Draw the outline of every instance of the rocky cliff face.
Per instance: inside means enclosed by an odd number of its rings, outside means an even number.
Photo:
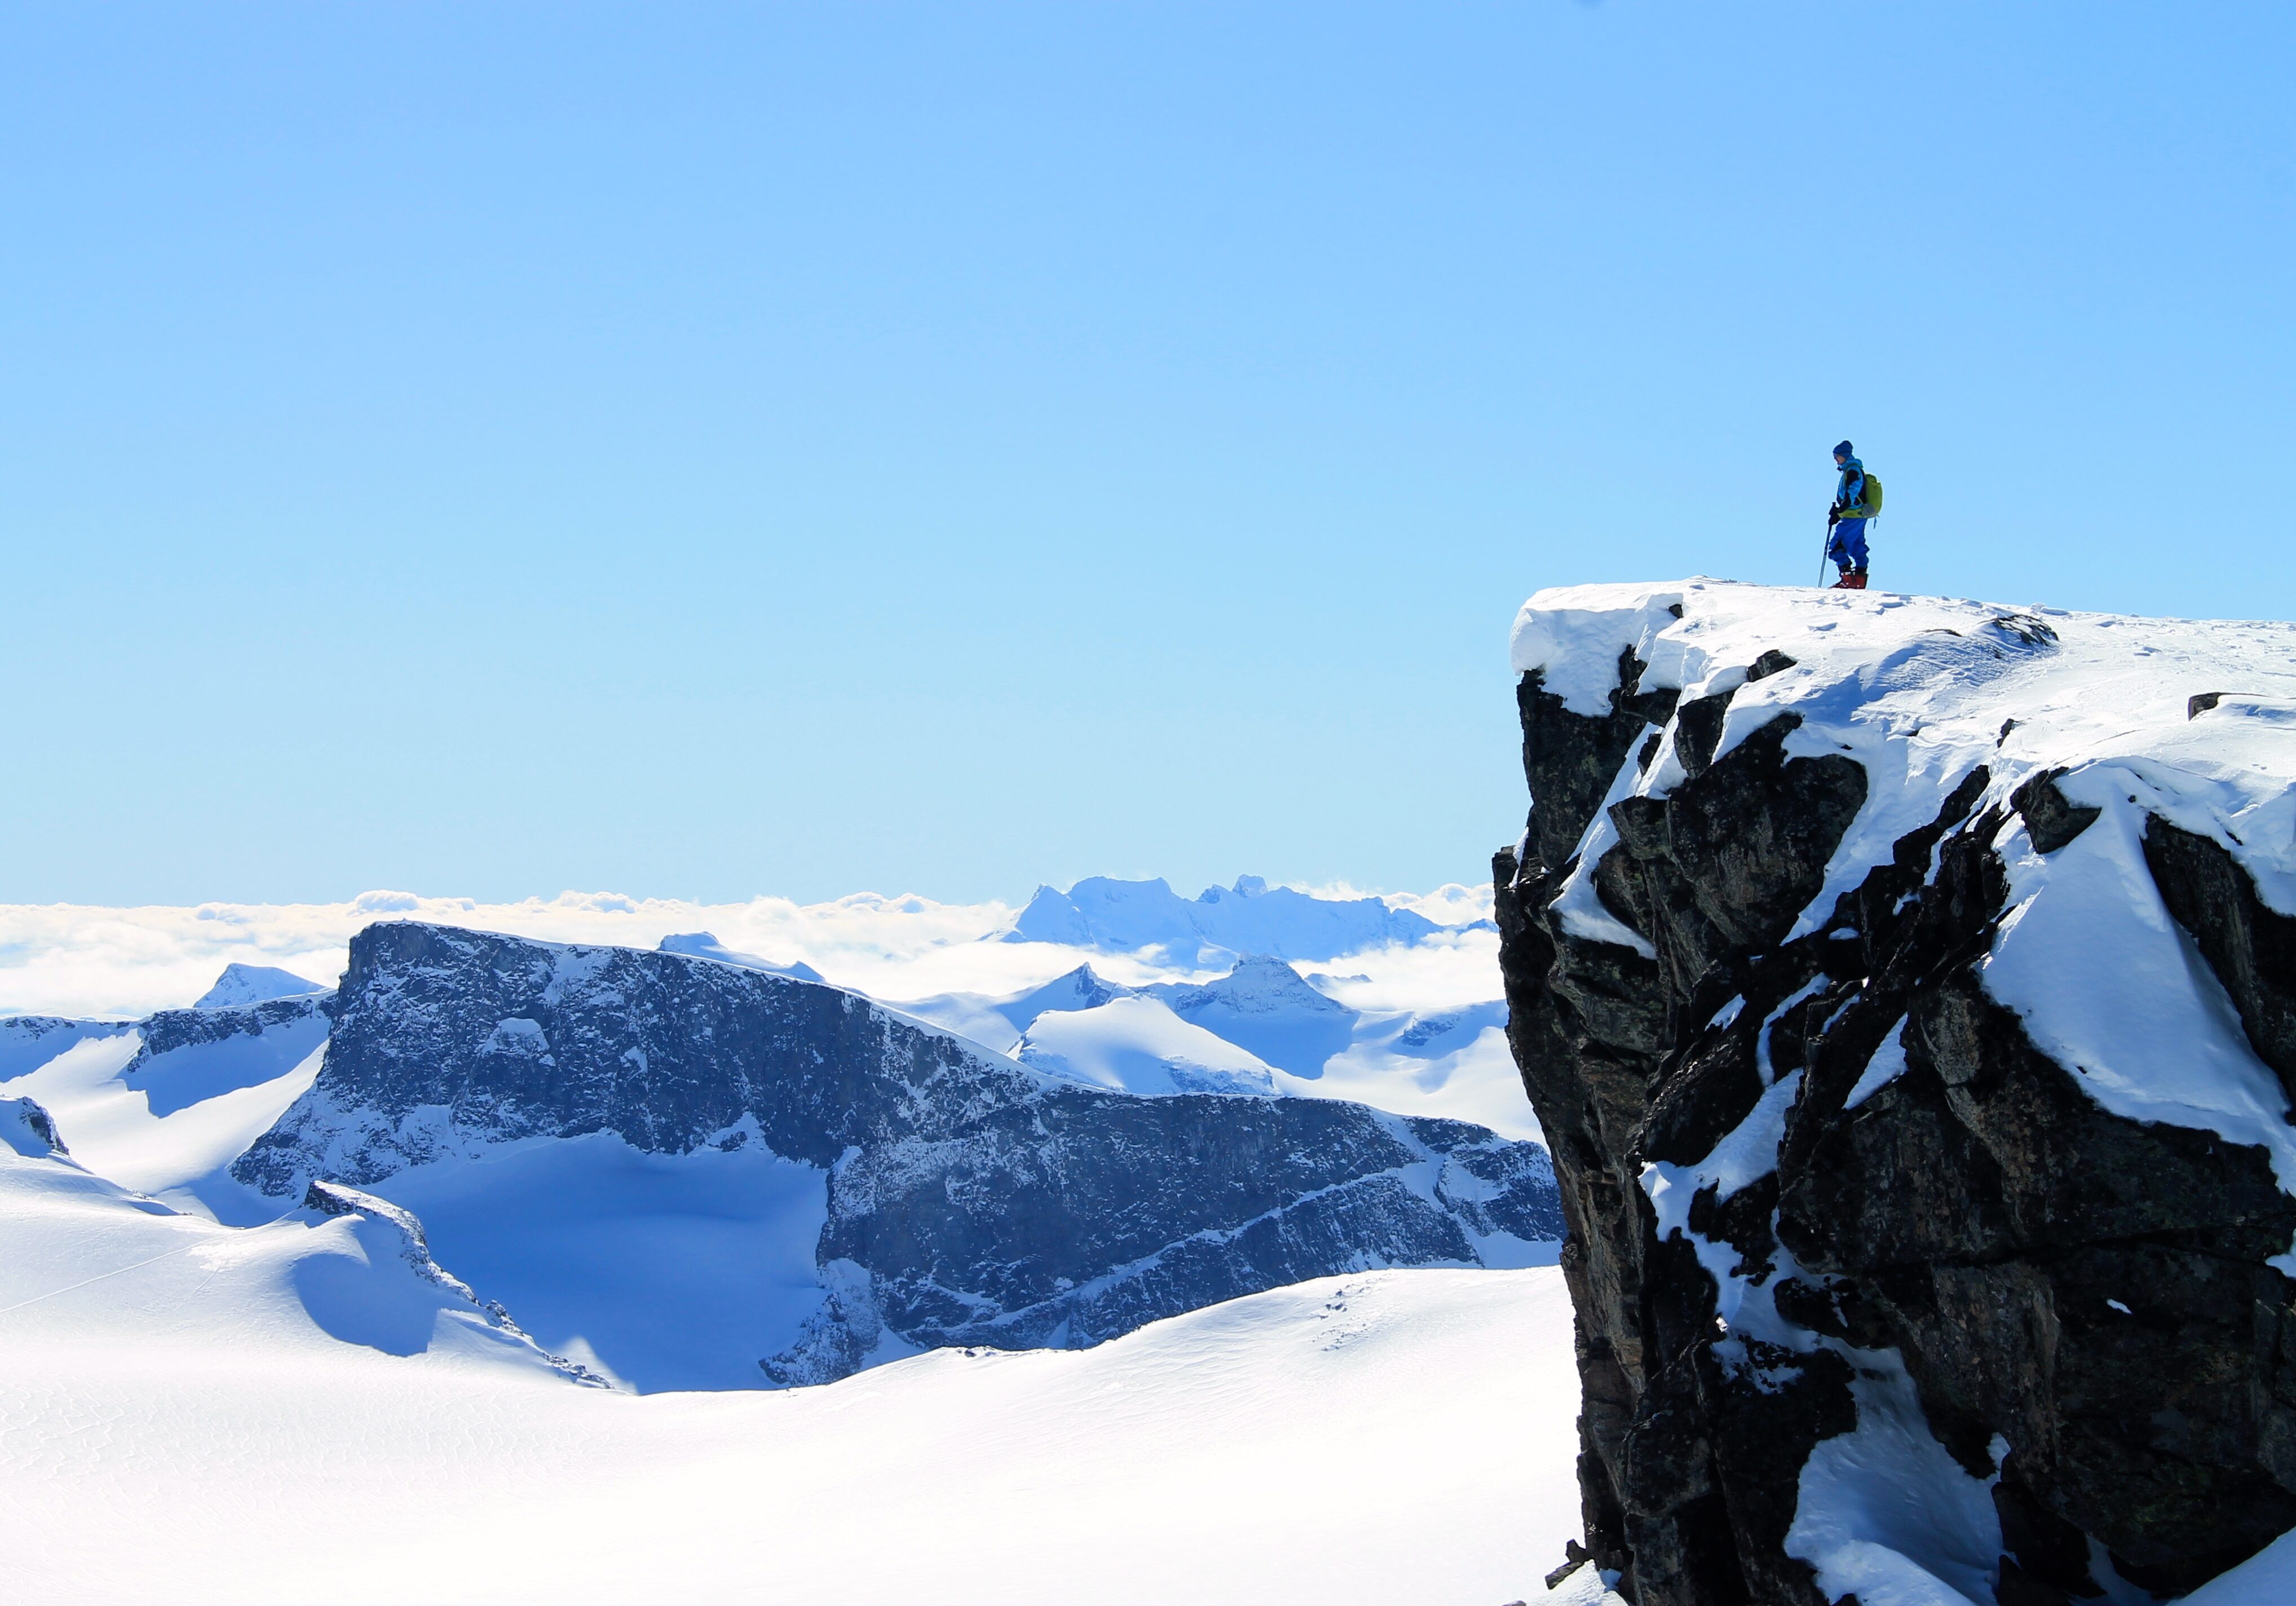
[[[1513,1050],[1550,1143],[1562,1192],[1584,1395],[1580,1478],[1589,1551],[1638,1606],[1902,1599],[2043,1603],[2181,1594],[2296,1527],[2296,1151],[2288,1119],[2296,1086],[2295,630],[2150,622],[1694,583],[1544,593],[1526,607],[1515,637],[1530,823],[1494,864]]]
[[[825,1174],[828,1211],[816,1253],[826,1299],[800,1343],[763,1362],[775,1381],[824,1381],[863,1365],[888,1334],[906,1344],[1087,1345],[1216,1300],[1368,1266],[1509,1262],[1561,1230],[1546,1153],[1459,1122],[1400,1118],[1337,1102],[1215,1096],[1131,1097],[1050,1077],[837,988],[681,954],[550,945],[406,922],[372,926],[353,940],[324,1062],[311,1090],[236,1163],[234,1175],[275,1196],[299,1196],[313,1177],[389,1192],[392,1177],[410,1168],[477,1159],[508,1144],[612,1132],[647,1154],[756,1143]]]

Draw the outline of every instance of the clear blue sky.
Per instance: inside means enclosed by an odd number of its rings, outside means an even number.
[[[0,8],[1,902],[337,898],[373,886],[507,898],[571,887],[712,898],[905,890],[970,900],[1091,873],[1165,874],[1188,891],[1242,872],[1398,889],[1480,878],[1522,808],[1505,642],[1513,609],[1540,585],[1700,572],[1788,584],[1815,578],[1833,440],[1849,434],[1890,487],[1876,584],[2068,606],[2218,616],[2290,616],[2294,12],[2282,5],[1512,4],[5,5]]]

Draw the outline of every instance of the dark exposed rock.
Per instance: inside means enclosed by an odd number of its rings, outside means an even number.
[[[2095,1597],[2102,1593],[2092,1573],[2087,1539],[2079,1528],[2041,1503],[2030,1492],[2023,1477],[2005,1471],[1993,1488],[1993,1501],[2001,1523],[2005,1559],[2001,1599],[2058,1600]],[[2021,1575],[2021,1588],[2012,1582]]]
[[[2296,1105],[2296,921],[2264,905],[2250,876],[2221,845],[2154,816],[2148,821],[2143,843],[2146,862],[2167,907],[2195,942],[2232,997],[2248,1037],[2260,1059],[2272,1067]]]
[[[18,1152],[37,1157],[56,1156],[69,1157],[69,1151],[55,1122],[45,1108],[29,1097],[0,1098],[0,1143]]]
[[[1751,1110],[1766,1087],[1757,1068],[1752,1026],[1742,1029],[1734,1023],[1702,1051],[1687,1052],[1677,1071],[1653,1095],[1641,1129],[1639,1147],[1645,1159],[1690,1165],[1704,1156]]]
[[[1543,864],[1561,866],[1574,849],[1578,836],[1599,807],[1629,745],[1654,723],[1662,724],[1671,711],[1677,693],[1668,690],[1639,694],[1637,688],[1644,668],[1628,651],[1621,652],[1620,685],[1610,693],[1612,712],[1594,719],[1570,712],[1561,698],[1546,691],[1537,671],[1523,676],[1518,690],[1526,778],[1534,801],[1530,848]]]
[[[1652,942],[1667,986],[1645,1002],[1664,1025],[1636,1042],[1646,1052],[1662,1052],[1702,1004],[1717,1007],[1737,987],[1733,959],[1775,945],[1823,883],[1826,860],[1865,798],[1863,767],[1838,755],[1784,759],[1783,743],[1800,721],[1784,714],[1745,737],[1721,766],[1701,770],[1665,799],[1631,798],[1613,807],[1610,815],[1621,840],[1596,867],[1595,882],[1603,902],[1620,921]]]
[[[1564,1560],[1562,1564],[1546,1575],[1545,1583],[1550,1592],[1560,1586],[1562,1582],[1591,1559],[1585,1548],[1575,1539],[1566,1540]],[[1516,1602],[1512,1606],[1525,1606],[1525,1602]]]
[[[1547,912],[1559,879],[1502,852],[1493,866],[1510,1007],[1509,1037],[1554,1151],[1571,1239],[1562,1261],[1577,1307],[1583,1393],[1581,1480],[1589,1547],[1603,1567],[1620,1569],[1644,1601],[1714,1602],[1815,1598],[1806,1569],[1778,1549],[1792,1516],[1792,1483],[1767,1487],[1773,1458],[1751,1442],[1733,1447],[1736,1510],[1716,1438],[1718,1418],[1742,1421],[1737,1391],[1712,1361],[1713,1288],[1682,1241],[1654,1241],[1649,1209],[1636,1181],[1646,1138],[1669,1153],[1687,1151],[1742,1118],[1760,1087],[1751,1070],[1752,1035],[1766,1014],[1750,999],[1734,1023],[1702,1033],[1685,1076],[1654,1102],[1659,1070],[1686,1031],[1685,1005],[1732,946],[1724,930],[1751,929],[1775,939],[1822,881],[1824,863],[1863,796],[1863,771],[1843,760],[1783,758],[1788,721],[1775,721],[1662,801],[1613,810],[1621,843],[1597,869],[1597,889],[1621,920],[1652,940],[1660,959],[1562,934]],[[1800,1401],[1811,1423],[1847,1422],[1844,1379],[1794,1368],[1795,1386],[1762,1397]],[[1753,969],[1746,980],[1781,999],[1808,976],[1806,962]],[[1741,1544],[1741,1534],[1767,1534],[1767,1546]],[[1630,732],[1601,750],[1624,755]],[[1702,882],[1683,870],[1685,858],[1709,875]]]
[[[1679,708],[1676,722],[1676,750],[1690,776],[1702,775],[1710,764],[1718,745],[1734,689],[1684,701]]]
[[[2296,1289],[2268,1260],[2289,1249],[2296,1215],[2265,1153],[2203,1130],[2136,1122],[2104,1110],[1986,993],[1980,976],[2007,901],[2008,873],[1991,844],[2007,818],[1980,767],[1833,906],[1823,928],[1786,941],[1867,794],[1866,771],[1846,757],[1786,758],[1787,714],[1720,750],[1727,693],[1684,701],[1636,727],[1624,695],[1597,721],[1545,706],[1532,754],[1569,754],[1578,773],[1556,818],[1533,774],[1532,858],[1494,860],[1511,1046],[1552,1147],[1570,1240],[1561,1262],[1576,1307],[1582,1390],[1580,1482],[1587,1551],[1637,1606],[1818,1601],[1808,1567],[1784,1553],[1801,1468],[1816,1442],[1853,1427],[1852,1355],[1897,1356],[1940,1444],[1975,1478],[1991,1479],[2002,1525],[1999,1600],[2054,1603],[2096,1597],[2092,1545],[2127,1578],[2163,1594],[2188,1591],[2296,1525]],[[2144,851],[2163,899],[2231,995],[2251,1043],[2296,1097],[2296,922],[2269,908],[2225,847],[2153,819]],[[1706,1186],[1689,1203],[1688,1231],[1737,1255],[1728,1275],[1768,1290],[1776,1313],[1815,1348],[1776,1351],[1718,1323],[1717,1282],[1681,1235],[1663,1240],[1639,1178],[1646,1163],[1693,1167],[1744,1120],[1775,1081],[1800,1072],[1774,1171],[1726,1196]],[[1630,796],[1609,810],[1618,840],[1592,868],[1595,897],[1656,955],[1572,934],[1554,905],[1587,822],[1627,758],[1666,721],[1688,777],[1662,797]],[[2055,853],[2099,816],[2063,798],[2054,773],[2035,776],[2009,798],[2040,852]],[[2010,646],[2048,647],[2046,623],[2005,614],[1988,626]],[[1904,1068],[1849,1103],[1886,1043]]]
[[[2085,832],[2103,813],[2094,806],[2075,806],[2065,799],[2056,784],[2064,772],[2054,769],[2036,775],[2018,787],[2012,794],[2013,805],[2024,819],[2037,851],[2053,854]]]
[[[1477,1241],[1498,1233],[1531,1241],[1558,1238],[1562,1222],[1546,1151],[1457,1121],[1398,1118],[1334,1101],[1200,1095],[1142,1098],[1050,1078],[836,988],[674,953],[562,946],[412,922],[373,925],[354,938],[326,1058],[314,1087],[234,1166],[234,1176],[274,1195],[299,1196],[314,1177],[381,1190],[399,1170],[512,1140],[611,1132],[648,1153],[683,1153],[754,1132],[775,1153],[824,1171],[829,1210],[816,1252],[829,1301],[798,1348],[767,1364],[777,1382],[824,1381],[857,1367],[887,1331],[913,1344],[1086,1345],[1220,1299],[1369,1266],[1481,1263]]]
[[[242,1005],[161,1011],[143,1020],[136,1027],[143,1039],[135,1064],[150,1061],[183,1048],[223,1042],[240,1037],[256,1037],[286,1024],[324,1020],[332,1012],[333,995],[323,991]]]
[[[1688,782],[1667,800],[1668,864],[1687,889],[1691,900],[1730,946],[1751,951],[1778,942],[1798,913],[1822,888],[1826,862],[1864,801],[1866,782],[1862,766],[1838,755],[1786,760],[1781,756],[1785,737],[1800,723],[1795,716],[1783,714],[1747,736],[1729,756],[1734,761]]]

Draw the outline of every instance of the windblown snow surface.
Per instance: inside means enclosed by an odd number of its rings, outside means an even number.
[[[2296,626],[2147,619],[1886,594],[1793,591],[1696,580],[1549,589],[1529,600],[1514,625],[1512,660],[1579,714],[1607,714],[1622,650],[1646,665],[1641,688],[1678,688],[1686,700],[1734,689],[1715,757],[1784,712],[1801,719],[1784,742],[1787,757],[1848,754],[1866,768],[1869,793],[1792,936],[1816,929],[1900,836],[1936,818],[1948,794],[1980,764],[1990,769],[1981,810],[2046,770],[2062,770],[2059,791],[2103,815],[2071,843],[2044,857],[2013,813],[1994,840],[2010,872],[2010,906],[1985,971],[1986,987],[2103,1108],[2128,1118],[2215,1132],[2269,1152],[2284,1189],[2296,1192],[2296,1131],[2277,1078],[2254,1054],[2224,988],[2160,899],[2139,846],[2148,814],[2220,843],[2247,869],[2270,907],[2296,915]],[[1821,1444],[1805,1469],[1789,1552],[1811,1562],[1830,1598],[1853,1592],[1867,1606],[1948,1606],[1989,1602],[2001,1535],[1986,1484],[1965,1475],[1931,1433],[1903,1368],[1862,1352],[1857,1430]],[[1710,1184],[1726,1198],[1772,1170],[1799,1075],[1784,1078],[1702,1163],[1649,1166],[1643,1179],[1664,1235],[1681,1233],[1718,1282],[1722,1319],[1734,1330],[1797,1349],[1818,1340],[1778,1317],[1767,1289],[1733,1274],[1737,1252],[1690,1229],[1689,1200]],[[1669,741],[1655,754],[1628,753],[1556,902],[1574,935],[1652,952],[1596,897],[1592,869],[1617,839],[1606,808],[1628,795],[1663,796],[1686,776]],[[2210,1605],[2296,1600],[2296,1534],[2185,1598]],[[1906,1061],[1892,1040],[1852,1097],[1867,1097]],[[1763,653],[1782,653],[1790,664],[1746,684]],[[2296,1252],[2275,1263],[2296,1274]]]
[[[1519,1596],[1577,1529],[1569,1305],[1557,1272],[1382,1272],[1308,1282],[1165,1321],[1090,1351],[935,1351],[822,1388],[776,1392],[633,1395],[586,1385],[437,1265],[378,1200],[336,1217],[304,1209],[238,1231],[127,1192],[53,1152],[15,1102],[0,1111],[0,1490],[10,1520],[7,1599],[29,1602],[922,1602],[966,1606],[1176,1601],[1495,1603]]]

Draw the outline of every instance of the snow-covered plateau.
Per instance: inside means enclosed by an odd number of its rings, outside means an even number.
[[[1513,639],[1531,817],[1494,870],[1513,1046],[1554,1154],[1573,1241],[1562,1261],[1579,1320],[1586,1545],[1639,1606],[1717,1606],[1747,1600],[2048,1606],[2093,1598],[2260,1602],[2295,1596],[2296,1370],[2296,627],[2120,618],[1875,593],[1812,593],[1694,580],[1542,591],[1521,610]]]
[[[12,1103],[0,1103],[0,1482],[12,1537],[4,1597],[20,1602],[937,1602],[969,1606],[1176,1601],[1485,1603],[1516,1598],[1578,1528],[1570,1469],[1570,1310],[1556,1271],[1386,1271],[1316,1280],[1158,1323],[1090,1351],[938,1349],[819,1389],[639,1395],[588,1386],[436,1265],[387,1210],[301,1211],[242,1230],[162,1209],[50,1154]]]

